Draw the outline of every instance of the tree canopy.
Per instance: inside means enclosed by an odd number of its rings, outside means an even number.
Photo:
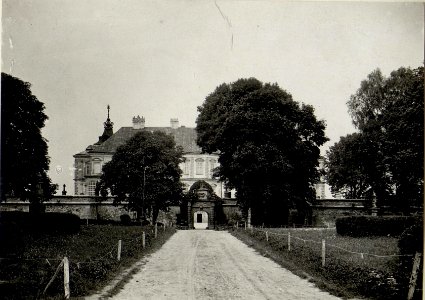
[[[420,204],[423,198],[424,118],[424,86],[423,67],[412,69],[403,67],[391,73],[389,77],[384,77],[379,69],[369,74],[366,80],[362,81],[360,87],[348,102],[349,111],[363,141],[363,152],[367,153],[367,159],[362,175],[367,177],[367,182],[376,196],[379,204],[384,204],[402,208],[414,204]],[[346,167],[332,163],[329,166],[331,171]],[[349,157],[353,154],[352,150],[346,153]],[[337,155],[331,150],[330,155]],[[333,188],[338,189],[338,185]]]
[[[23,200],[27,199],[35,204],[47,199],[53,194],[57,186],[52,184],[47,172],[49,168],[49,162],[47,141],[42,135],[41,130],[44,126],[45,122],[48,118],[44,112],[45,106],[30,90],[31,84],[7,74],[1,72],[1,188],[0,186],[3,201],[7,196],[18,197]]]
[[[99,188],[102,195],[106,196],[108,192],[117,197],[115,202],[129,201],[129,208],[138,212],[138,217],[146,217],[148,213],[152,213],[154,222],[160,209],[165,209],[172,204],[178,204],[182,196],[182,186],[180,182],[181,169],[178,164],[182,162],[182,149],[176,146],[173,137],[158,131],[153,132],[147,131],[141,131],[135,135],[125,144],[118,148],[111,161],[104,165]]]
[[[283,90],[276,84],[263,83],[254,78],[239,80],[230,84],[223,84],[217,87],[214,92],[207,96],[202,106],[198,107],[199,114],[197,120],[198,145],[207,153],[218,152],[220,165],[218,173],[221,179],[231,188],[236,188],[239,203],[244,209],[252,208],[252,223],[286,224],[289,205],[294,205],[300,209],[304,208],[307,201],[315,197],[313,186],[319,175],[317,169],[320,152],[319,148],[327,139],[324,134],[325,125],[323,121],[318,121],[315,116],[313,107],[295,102],[290,94]]]
[[[332,193],[335,194],[341,193],[345,198],[350,199],[367,198],[371,196],[371,188],[368,180],[366,171],[370,163],[369,160],[366,142],[361,134],[357,133],[354,133],[340,138],[340,141],[331,146],[327,153],[325,160],[326,179],[331,188]]]

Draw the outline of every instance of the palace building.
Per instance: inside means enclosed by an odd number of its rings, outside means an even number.
[[[104,131],[96,143],[90,145],[83,151],[74,155],[75,161],[74,189],[75,195],[82,195],[95,196],[96,184],[100,179],[103,165],[111,160],[118,147],[124,144],[133,136],[138,132],[143,130],[154,131],[161,131],[173,136],[177,146],[183,147],[183,156],[185,160],[180,166],[182,170],[182,176],[181,180],[184,185],[185,191],[188,191],[193,183],[199,180],[203,180],[209,183],[219,197],[224,197],[225,191],[223,183],[213,178],[213,169],[218,166],[218,155],[214,154],[203,154],[195,142],[197,137],[195,129],[179,125],[178,119],[172,118],[169,127],[152,127],[146,126],[145,118],[138,116],[133,118],[131,127],[123,127],[114,133],[113,130],[113,123],[110,119],[108,105],[108,114],[107,119],[104,123]]]

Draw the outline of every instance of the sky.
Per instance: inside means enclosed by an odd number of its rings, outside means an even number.
[[[355,131],[348,113],[346,103],[370,72],[379,67],[386,76],[401,66],[415,68],[424,63],[424,7],[423,3],[335,2],[238,1],[199,1],[177,0],[173,1],[89,0],[2,0],[2,71],[31,83],[31,90],[45,105],[45,112],[49,118],[42,134],[48,141],[51,162],[49,174],[54,184],[67,185],[68,194],[73,194],[73,156],[95,142],[102,133],[107,114],[106,106],[111,105],[110,117],[114,124],[114,132],[124,126],[132,126],[132,116],[145,116],[147,126],[169,126],[171,118],[178,118],[181,126],[196,127],[197,108],[219,84],[233,82],[240,78],[254,77],[263,82],[275,83],[292,95],[295,101],[312,105],[318,118],[326,121],[326,134],[331,140],[321,148],[322,154],[342,136]]]

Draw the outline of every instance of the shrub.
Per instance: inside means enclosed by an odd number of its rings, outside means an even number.
[[[26,212],[19,212],[15,211],[13,212],[2,212],[0,218],[1,225],[5,230],[9,228],[10,229],[29,232],[46,232],[69,233],[77,233],[80,229],[80,218],[76,215],[69,213],[52,213],[54,212],[47,213],[33,214]]]
[[[338,234],[342,235],[355,237],[374,236],[398,236],[402,234],[405,229],[412,226],[418,222],[422,222],[422,219],[418,217],[402,216],[351,216],[347,217],[336,218],[336,229]]]
[[[120,216],[120,218],[121,224],[127,226],[131,224],[131,218],[128,214],[124,214]]]
[[[423,222],[418,222],[405,230],[400,237],[398,244],[400,254],[405,255],[411,255],[417,252],[423,253],[423,245],[424,240],[423,231]],[[399,256],[399,269],[398,276],[405,287],[404,294],[407,294],[409,280],[413,265],[413,261],[412,257],[408,256]],[[416,285],[420,285],[423,280],[423,258],[422,258]],[[422,293],[416,292],[414,299],[422,299],[421,294]]]

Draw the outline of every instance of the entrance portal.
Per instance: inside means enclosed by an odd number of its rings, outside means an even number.
[[[194,213],[194,228],[197,229],[206,229],[208,226],[208,216],[207,212],[203,211],[198,211]]]

